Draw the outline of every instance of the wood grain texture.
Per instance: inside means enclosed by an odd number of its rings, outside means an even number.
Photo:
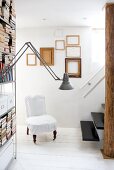
[[[104,154],[109,157],[114,158],[114,35],[114,4],[107,3],[106,6],[106,65],[105,63],[106,68],[105,72],[106,80],[106,92],[105,105],[105,109],[104,126],[104,146],[103,151],[104,149]]]
[[[54,48],[53,47],[51,48],[50,47],[48,48],[48,47],[47,48],[45,47],[44,48],[40,48],[40,55],[43,59],[42,62],[40,62],[40,65],[42,65],[43,66],[43,63],[45,64],[46,61],[46,64],[48,64],[49,66],[53,66],[54,65]],[[42,62],[44,62],[42,63]],[[44,60],[44,61],[43,61]]]

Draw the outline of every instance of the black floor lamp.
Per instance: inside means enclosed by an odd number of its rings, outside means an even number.
[[[62,82],[62,83],[60,87],[58,88],[61,90],[72,90],[73,88],[69,81],[69,77],[67,73],[64,73],[63,78],[64,79],[60,79],[46,62],[39,53],[36,49],[32,44],[31,42],[26,42],[21,48],[9,64],[9,65],[5,67],[2,71],[2,76],[3,76],[11,69],[12,69],[19,60],[24,53],[25,53],[28,48],[30,48],[33,52],[35,55],[40,61],[44,66],[46,69],[55,80],[63,81]]]

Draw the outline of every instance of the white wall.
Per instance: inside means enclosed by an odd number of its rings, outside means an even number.
[[[80,92],[80,87],[91,75],[97,71],[100,65],[98,64],[94,69],[94,64],[92,61],[91,51],[92,33],[91,29],[88,27],[77,27],[67,28],[35,28],[17,29],[17,52],[23,44],[28,41],[31,41],[35,47],[39,50],[40,47],[55,47],[55,40],[60,39],[65,39],[65,35],[72,35],[79,34],[81,39],[82,57],[82,78],[74,78],[70,79],[75,89],[71,91],[61,91],[57,88],[60,86],[61,82],[53,80],[53,79],[49,74],[44,67],[39,65],[39,60],[37,66],[31,67],[26,66],[26,54],[23,55],[21,60],[17,64],[17,118],[18,124],[25,124],[26,115],[25,104],[25,96],[30,95],[40,94],[45,95],[46,99],[46,104],[47,112],[52,115],[56,118],[58,122],[58,126],[65,127],[78,127],[81,119],[82,120],[90,119],[90,111],[98,111],[102,109],[100,103],[104,102],[104,82],[102,82],[85,100]],[[65,58],[65,51],[56,51],[55,49],[54,66],[51,67],[57,74],[60,78],[63,75],[65,66],[64,62]]]

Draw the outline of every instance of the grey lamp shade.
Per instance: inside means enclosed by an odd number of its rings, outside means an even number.
[[[64,73],[63,77],[63,81],[60,87],[58,88],[61,90],[70,90],[74,89],[70,83],[69,81],[69,77],[67,73]]]

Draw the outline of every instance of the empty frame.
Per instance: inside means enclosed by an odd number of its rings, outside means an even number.
[[[55,43],[55,50],[65,50],[65,41],[63,40],[56,40]]]
[[[66,49],[66,56],[69,57],[81,57],[81,47],[79,46],[67,46]]]
[[[49,66],[55,65],[54,64],[54,48],[40,48],[40,54],[41,56]],[[40,61],[40,65],[44,65],[41,63]]]
[[[37,59],[34,53],[28,53],[26,56],[26,62],[27,66],[36,66],[37,64]]]
[[[68,73],[69,77],[77,78],[81,78],[81,58],[65,58],[65,72]]]
[[[67,35],[66,38],[66,45],[69,46],[76,46],[80,45],[80,36],[78,35]]]

